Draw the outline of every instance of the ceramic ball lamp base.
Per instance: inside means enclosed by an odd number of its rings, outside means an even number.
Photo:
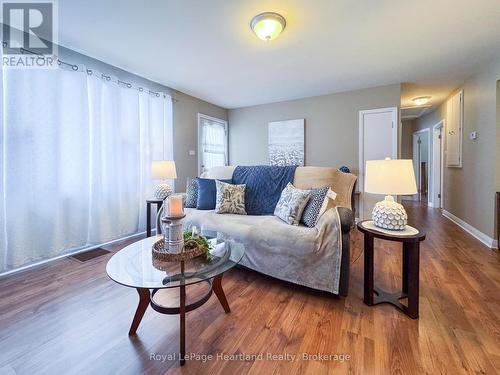
[[[158,184],[155,188],[154,195],[155,198],[163,200],[171,194],[172,194],[172,189],[169,185],[165,183],[160,183],[162,184]]]
[[[384,200],[377,203],[374,208],[372,212],[372,219],[375,225],[381,228],[392,230],[404,230],[407,223],[407,215],[405,210],[403,206],[395,201],[393,196],[387,195]]]

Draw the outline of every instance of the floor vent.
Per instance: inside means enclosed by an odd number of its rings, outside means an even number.
[[[91,260],[106,254],[110,253],[111,252],[107,250],[102,248],[97,248],[95,249],[83,252],[73,255],[68,258],[70,258],[77,261],[81,263]]]

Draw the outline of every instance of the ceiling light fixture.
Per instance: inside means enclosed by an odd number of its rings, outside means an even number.
[[[417,105],[417,106],[426,105],[431,98],[430,96],[421,96],[423,97],[418,97],[411,100]]]
[[[284,29],[286,25],[286,22],[284,17],[277,13],[271,12],[266,12],[259,14],[252,18],[250,25],[251,28],[260,39],[267,41],[277,38]]]

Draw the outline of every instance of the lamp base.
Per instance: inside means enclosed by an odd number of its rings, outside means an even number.
[[[155,198],[163,200],[171,194],[172,194],[172,189],[168,184],[164,183],[159,183],[155,188],[154,192],[154,196]]]
[[[384,200],[377,203],[376,204],[372,212],[372,219],[375,225],[378,227],[390,230],[404,230],[406,226],[407,222],[407,215],[405,210],[403,206],[395,201],[393,196],[387,195]]]

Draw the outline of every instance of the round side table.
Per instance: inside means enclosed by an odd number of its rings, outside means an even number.
[[[151,204],[155,204],[157,208],[157,214],[161,208],[163,204],[163,199],[156,198],[152,197],[154,198],[149,198],[146,200],[147,208],[147,226],[146,230],[147,234],[146,235],[147,237],[151,237],[152,233],[151,211]]]
[[[412,234],[402,234],[398,231],[393,231],[377,230],[373,225],[371,220],[366,220],[357,223],[358,230],[364,234],[364,303],[370,306],[382,303],[390,303],[407,315],[414,319],[418,319],[419,309],[419,264],[420,242],[425,239],[425,233],[413,227],[408,227],[414,229]],[[403,256],[402,267],[402,289],[401,293],[390,293],[374,287],[374,238],[402,243]],[[401,304],[400,299],[407,298],[407,305]]]

